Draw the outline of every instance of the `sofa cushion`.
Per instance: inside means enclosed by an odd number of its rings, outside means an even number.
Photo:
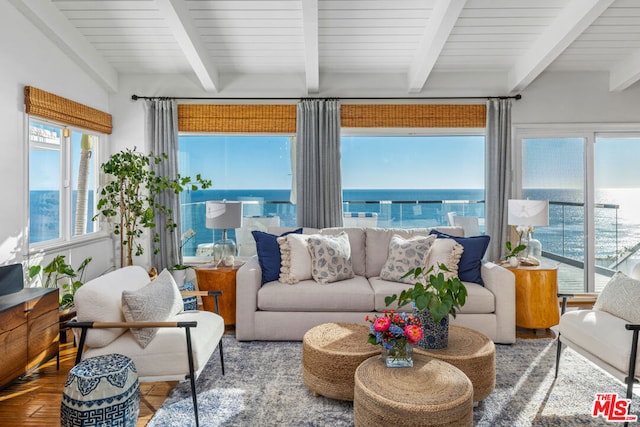
[[[598,355],[598,357],[621,372],[627,372],[628,368],[631,350],[632,332],[625,329],[626,320],[603,311],[595,310],[574,310],[565,312],[560,318],[559,331],[561,341],[568,340],[592,354]],[[640,351],[636,360],[636,365],[640,367]],[[636,377],[640,376],[640,371],[636,370]]]
[[[124,290],[137,290],[149,284],[149,276],[145,269],[139,266],[129,266],[105,274],[87,282],[77,290],[74,296],[78,321],[119,322],[125,321],[122,309],[121,295]],[[91,347],[102,347],[108,345],[127,330],[126,328],[113,328],[111,329],[92,329],[87,332],[86,344]]]
[[[495,298],[492,292],[480,285],[468,282],[463,282],[468,294],[466,302],[459,312],[467,314],[486,314],[495,312]],[[387,307],[385,303],[385,297],[395,294],[398,295],[405,289],[410,289],[412,285],[388,281],[377,277],[369,279],[374,295],[374,307],[376,311],[382,311],[386,309],[397,309],[397,302]],[[410,304],[402,308],[402,311],[412,311],[412,305]]]
[[[436,239],[434,235],[428,236],[416,236],[406,239],[397,235],[393,235],[390,241],[388,251],[388,257],[380,272],[380,278],[386,280],[412,284],[415,282],[413,276],[404,277],[413,269],[425,266],[427,255],[433,243]]]
[[[365,230],[362,228],[357,228],[337,227],[335,228],[326,228],[321,230],[319,234],[326,235],[337,235],[343,231],[347,233],[349,240],[351,255],[352,267],[355,275],[365,275],[365,258],[366,254],[365,247]]]
[[[277,282],[270,282],[261,287],[258,292],[258,308],[265,311],[294,312],[355,312],[359,311],[368,312],[372,311],[374,306],[373,291],[366,278],[359,276],[337,282],[322,285],[312,280],[304,280],[293,286]]]
[[[266,283],[266,282],[278,280],[281,266],[281,260],[280,249],[277,241],[278,235],[271,234],[256,230],[253,230],[252,234],[256,242],[256,246],[258,259],[262,272],[262,284]],[[301,234],[303,228],[298,228],[281,234],[281,236],[293,233]]]
[[[629,322],[636,324],[640,323],[640,310],[637,308],[640,307],[640,281],[633,279],[621,272],[616,272],[599,294],[595,303],[593,309],[607,312],[617,317],[624,319]]]
[[[280,249],[281,257],[281,265],[279,281],[283,283],[294,284],[302,280],[307,280],[312,278],[311,271],[311,256],[308,249],[308,243],[309,235],[291,233],[277,238]]]
[[[444,264],[449,271],[442,271],[443,274],[446,280],[453,277],[458,277],[458,272],[460,260],[464,250],[463,246],[458,243],[453,239],[436,239],[431,246],[427,255],[425,266],[426,271],[433,267],[433,273],[437,274],[441,272],[439,265]]]
[[[476,283],[483,285],[481,273],[481,264],[490,241],[490,237],[486,235],[467,237],[458,237],[439,232],[438,230],[432,230],[431,233],[436,235],[440,238],[450,238],[465,247],[461,257],[458,269],[458,277],[463,281]]]
[[[430,228],[399,229],[395,228],[384,229],[380,228],[365,228],[365,246],[366,254],[365,277],[374,277],[379,276],[383,266],[387,259],[388,253],[388,249],[391,238],[394,234],[404,238],[408,238],[416,236],[428,236],[431,230]],[[464,231],[462,227],[437,227],[436,230],[449,233],[453,236],[463,236]]]
[[[340,234],[333,236],[311,235],[308,240],[308,245],[311,256],[311,270],[313,279],[319,283],[324,284],[345,280],[353,277],[354,275],[351,263],[351,256],[349,240],[346,232],[341,232]]]
[[[177,286],[170,272],[165,268],[157,278],[145,286],[137,290],[124,290],[122,293],[122,310],[126,321],[130,322],[147,321],[165,321],[170,317],[182,311],[183,307],[183,301]],[[138,344],[144,349],[148,344],[156,335],[158,328],[131,328],[131,331]]]

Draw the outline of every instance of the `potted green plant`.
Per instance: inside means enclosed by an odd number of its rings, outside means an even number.
[[[511,241],[506,241],[505,245],[507,252],[505,258],[509,263],[510,267],[517,267],[519,263],[518,258],[519,254],[526,249],[525,245],[520,243],[513,248]]]
[[[74,304],[74,300],[75,292],[84,284],[84,273],[87,266],[92,260],[92,257],[88,257],[83,260],[76,270],[70,264],[66,263],[64,255],[57,255],[50,263],[43,267],[39,266],[33,266],[29,268],[29,279],[33,280],[42,272],[44,275],[42,285],[47,288],[61,288],[59,303],[60,309],[62,311],[71,309]]]
[[[397,300],[399,308],[413,302],[414,315],[423,323],[423,337],[418,344],[419,347],[428,348],[443,348],[447,346],[448,334],[449,315],[456,316],[456,311],[466,303],[467,291],[464,285],[458,277],[452,274],[444,264],[440,264],[436,274],[433,265],[428,269],[419,267],[409,271],[404,277],[411,277],[416,280],[413,287],[402,291],[399,296],[395,294],[384,298],[387,307]]]
[[[160,202],[159,195],[168,190],[178,194],[188,188],[194,191],[200,188],[205,189],[211,186],[211,181],[203,179],[199,173],[194,181],[189,177],[183,177],[178,174],[176,178],[161,176],[151,169],[150,165],[158,165],[169,158],[166,154],[155,155],[151,154],[146,155],[134,151],[127,149],[116,153],[100,167],[112,179],[101,190],[97,206],[98,213],[94,216],[94,220],[101,216],[113,222],[113,233],[120,237],[120,266],[133,265],[134,250],[137,257],[144,253],[144,248],[140,241],[145,229],[155,229],[155,212],[164,212],[168,219],[164,227],[173,232],[178,225],[172,219],[173,210]],[[154,231],[152,237],[154,254],[160,250],[154,244],[159,241],[159,234]]]

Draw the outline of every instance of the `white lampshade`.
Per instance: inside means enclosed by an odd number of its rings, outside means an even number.
[[[545,200],[526,200],[512,199],[508,201],[508,224],[518,226],[549,226],[549,203]]]
[[[242,202],[234,201],[206,201],[206,227],[210,229],[231,229],[240,228],[242,224]]]

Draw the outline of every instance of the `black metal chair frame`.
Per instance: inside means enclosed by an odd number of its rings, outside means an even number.
[[[87,333],[88,329],[119,328],[139,328],[152,327],[156,328],[165,327],[177,327],[185,329],[189,374],[184,377],[190,380],[192,398],[196,423],[196,427],[199,427],[199,418],[197,400],[197,395],[195,381],[196,381],[193,357],[191,334],[190,329],[197,327],[197,321],[175,322],[80,322],[73,320],[64,325],[71,328],[81,328],[81,334],[75,361],[76,366],[81,361]],[[222,291],[195,291],[193,292],[186,292],[182,295],[195,296],[213,296],[215,304],[215,312],[219,313],[218,297],[222,295]],[[222,374],[225,375],[222,339],[218,342]]]

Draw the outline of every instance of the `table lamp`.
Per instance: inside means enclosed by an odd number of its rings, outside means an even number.
[[[520,241],[526,246],[525,255],[527,257],[533,258],[539,261],[542,255],[542,249],[541,242],[533,238],[534,226],[549,226],[549,203],[545,200],[528,200],[512,199],[508,201],[508,224],[514,226],[525,228],[524,232],[525,238]]]
[[[213,249],[214,262],[218,264],[229,258],[235,256],[237,252],[237,247],[235,242],[227,236],[227,229],[233,229],[240,228],[242,224],[242,202],[232,201],[206,201],[206,228],[213,229],[223,229],[222,239],[214,242]]]

